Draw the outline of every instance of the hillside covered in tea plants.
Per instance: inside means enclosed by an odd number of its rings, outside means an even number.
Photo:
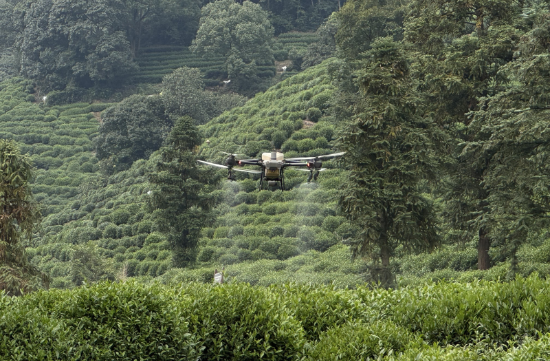
[[[36,198],[42,204],[44,217],[39,231],[28,246],[27,252],[33,263],[50,275],[53,287],[66,287],[83,282],[117,277],[122,271],[127,276],[159,277],[172,267],[170,247],[147,210],[148,193],[152,188],[147,179],[159,156],[134,161],[128,169],[107,176],[102,168],[106,165],[95,157],[92,141],[96,135],[102,111],[111,105],[96,103],[89,105],[79,103],[68,106],[51,106],[35,100],[28,82],[22,80],[4,82],[5,117],[12,120],[1,124],[3,137],[17,141],[23,152],[30,154],[36,168],[33,190]],[[324,252],[341,241],[352,228],[337,211],[335,193],[339,175],[338,169],[329,169],[323,173],[318,183],[306,183],[307,173],[292,171],[287,172],[288,192],[257,191],[257,180],[246,177],[235,182],[223,182],[218,191],[220,202],[215,211],[217,215],[215,223],[203,229],[197,267],[206,267],[208,271],[196,271],[210,274],[214,267],[227,266],[264,260],[284,260],[309,252]],[[330,62],[283,81],[266,93],[258,96],[203,127],[203,132],[209,141],[201,147],[200,154],[203,159],[220,161],[223,156],[221,150],[241,152],[246,143],[246,154],[254,156],[270,148],[273,140],[289,155],[330,154],[335,137],[334,120],[326,112],[332,89],[327,72]],[[353,283],[360,282],[361,265],[350,264],[341,277],[355,276]],[[234,132],[224,124],[229,119],[242,118],[232,123],[241,132]],[[274,103],[270,111],[266,104],[277,99],[286,106]],[[323,282],[330,282],[331,276],[322,276]],[[336,164],[327,163],[328,168],[336,168]],[[242,138],[240,144],[231,138]],[[70,130],[62,125],[71,123]],[[82,125],[75,129],[77,120]]]
[[[53,1],[3,2],[0,20],[7,32],[0,45],[0,137],[19,149],[23,165],[30,159],[35,167],[33,180],[22,180],[33,192],[19,199],[21,207],[39,202],[43,219],[26,235],[19,234],[19,221],[7,222],[0,239],[10,247],[24,246],[30,264],[48,278],[53,288],[69,288],[87,283],[135,277],[146,280],[210,282],[214,269],[224,268],[227,281],[266,285],[291,281],[352,287],[371,281],[394,287],[445,279],[462,281],[508,279],[536,272],[545,277],[549,272],[548,207],[547,71],[548,5],[546,1],[509,2],[405,1],[283,4],[221,1],[211,2],[127,2],[119,6],[104,1],[92,8],[77,0]],[[286,190],[258,190],[259,176],[239,174],[235,182],[226,181],[227,172],[197,164],[197,159],[221,164],[229,151],[241,158],[255,158],[277,149],[290,158],[345,152],[345,156],[324,162],[319,181],[308,183],[305,171],[286,169]],[[17,216],[9,200],[4,200],[5,217]],[[6,184],[20,181],[5,172]],[[94,36],[85,37],[82,29],[90,29]]]
[[[65,288],[87,282],[124,277],[160,278],[163,282],[180,281],[210,282],[215,268],[225,267],[226,280],[266,285],[291,281],[302,283],[335,283],[341,287],[355,286],[369,279],[369,265],[361,261],[351,261],[349,251],[342,241],[353,236],[359,226],[346,220],[337,205],[339,186],[345,177],[341,161],[325,162],[329,169],[321,174],[318,183],[306,183],[307,173],[291,170],[287,172],[287,191],[257,191],[257,178],[241,175],[236,182],[223,181],[218,191],[219,204],[215,209],[215,222],[202,230],[196,265],[186,269],[173,269],[171,248],[147,208],[152,186],[148,180],[159,155],[134,161],[129,168],[109,175],[105,173],[105,162],[97,160],[92,140],[96,137],[102,111],[115,104],[80,103],[64,106],[50,106],[35,99],[28,82],[21,80],[5,82],[2,91],[7,122],[2,123],[3,138],[17,140],[23,152],[30,154],[36,168],[33,191],[43,207],[44,218],[38,233],[27,246],[28,259],[51,277],[51,286]],[[268,91],[203,125],[204,142],[199,151],[200,158],[220,162],[224,159],[223,151],[241,153],[254,158],[275,144],[288,156],[326,154],[335,150],[336,123],[329,109],[335,90],[327,73],[336,62],[332,60],[283,81]],[[459,278],[465,280],[507,278],[509,265],[504,263],[487,274],[477,270],[477,254],[470,245],[447,245],[434,254],[410,256],[399,253],[392,266],[402,284],[416,284],[430,280]],[[546,243],[543,239],[524,246],[519,253],[521,273],[527,275],[535,270],[543,274],[548,274]]]

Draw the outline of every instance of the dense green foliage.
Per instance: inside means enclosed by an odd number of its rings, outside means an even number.
[[[439,216],[444,241],[451,243],[477,241],[478,267],[483,270],[490,268],[492,259],[510,259],[512,272],[518,271],[517,251],[543,233],[548,225],[546,204],[547,182],[545,135],[540,129],[546,128],[545,114],[547,107],[544,86],[547,75],[544,63],[549,51],[537,45],[546,38],[548,3],[544,1],[473,1],[413,0],[407,3],[399,1],[349,1],[337,15],[339,27],[336,37],[341,59],[337,79],[339,103],[334,109],[338,119],[346,124],[369,123],[372,114],[378,114],[386,126],[394,125],[397,134],[408,125],[406,118],[390,123],[402,116],[404,109],[422,121],[426,132],[422,142],[429,148],[437,149],[437,159],[427,162],[427,154],[407,158],[428,165],[430,172],[423,171],[423,177],[439,183],[418,182],[415,190],[431,194],[426,200],[436,200],[441,205]],[[380,53],[379,48],[388,35],[401,50],[400,61],[378,61],[378,67],[372,67],[373,54]],[[358,149],[364,147],[371,151],[391,146],[391,142],[370,144],[368,138],[353,138],[352,145]],[[397,151],[387,150],[388,168],[393,155],[408,157],[411,147]],[[373,123],[362,126],[372,138],[382,128]],[[425,214],[407,226],[422,221],[434,222],[436,217]],[[397,198],[412,205],[409,188]],[[343,127],[342,139],[344,145],[350,140],[349,127]],[[356,204],[355,210],[365,218],[370,214]],[[367,182],[357,188],[357,193],[368,190],[371,186]],[[382,232],[372,239],[381,243],[386,235]],[[407,79],[403,84],[409,88],[404,92],[399,79]],[[421,241],[430,244],[430,237],[423,235]],[[408,139],[406,145],[414,148],[415,141]],[[352,242],[365,244],[364,236]],[[347,187],[359,184],[352,178]],[[391,100],[397,94],[402,103]],[[491,254],[491,247],[495,247],[496,256]],[[346,202],[346,210],[354,212]]]
[[[125,10],[121,1],[97,1],[92,7],[86,0],[48,1],[39,0],[31,2],[21,2],[15,5],[12,12],[3,13],[3,16],[13,16],[14,28],[20,33],[15,36],[15,43],[10,45],[19,50],[20,61],[12,66],[20,69],[20,74],[36,81],[46,91],[64,89],[66,85],[85,87],[106,83],[108,85],[120,80],[134,68],[129,41],[125,38],[122,20]],[[70,13],[65,9],[71,9]]]
[[[548,335],[549,282],[535,277],[507,282],[478,282],[463,284],[440,283],[394,290],[377,290],[361,287],[354,290],[336,289],[332,286],[284,285],[262,288],[241,284],[217,286],[197,284],[146,285],[135,282],[119,283],[106,283],[69,290],[40,291],[20,298],[0,297],[0,356],[5,359],[56,359],[58,354],[63,354],[65,359],[151,359],[198,358],[239,360],[265,358],[271,360],[286,360],[302,358],[313,360],[353,359],[358,360],[416,360],[420,357],[427,360],[533,360],[547,357],[550,351]]]
[[[135,95],[128,98],[114,106],[107,109],[101,114],[101,123],[99,129],[99,135],[95,140],[98,160],[105,159],[105,166],[114,169],[109,169],[109,173],[127,168],[137,159],[147,159],[152,153],[160,148],[171,126],[171,121],[165,113],[164,108],[158,97],[148,97]]]
[[[110,96],[124,84],[148,82],[158,82],[166,72],[161,73],[161,68],[138,71],[143,51],[155,51],[159,45],[165,49],[186,49],[195,38],[200,50],[214,38],[217,45],[207,46],[209,54],[215,48],[224,58],[207,58],[208,65],[200,63],[196,65],[186,63],[170,67],[192,66],[209,67],[210,77],[217,79],[215,83],[228,74],[235,80],[234,88],[253,94],[245,85],[252,86],[263,90],[269,85],[268,78],[274,75],[270,44],[273,39],[272,21],[276,22],[277,34],[296,30],[313,31],[336,9],[338,3],[325,1],[311,2],[304,1],[280,3],[262,2],[226,3],[233,9],[244,9],[229,16],[217,16],[209,10],[222,7],[223,1],[196,0],[174,0],[132,1],[110,0],[92,2],[85,0],[65,0],[61,1],[39,0],[11,0],[2,2],[0,20],[3,35],[0,41],[0,80],[16,75],[33,79],[42,95],[55,90],[57,101],[70,102],[96,96]],[[221,49],[223,43],[233,48],[231,55]],[[254,83],[262,78],[261,86]],[[219,32],[207,31],[217,27]]]
[[[431,139],[436,137],[433,124],[423,119],[416,113],[414,84],[411,80],[407,60],[398,44],[388,38],[379,38],[372,43],[372,50],[366,53],[360,76],[360,90],[365,102],[354,105],[356,116],[344,127],[340,141],[346,153],[345,160],[350,163],[351,173],[341,195],[341,206],[350,221],[364,225],[360,234],[350,242],[354,253],[368,255],[375,259],[379,257],[383,268],[381,273],[387,273],[379,278],[383,284],[392,282],[389,274],[390,256],[400,243],[406,249],[432,249],[438,242],[435,226],[435,214],[431,201],[421,194],[419,184],[420,180],[433,178],[438,166]]]
[[[53,287],[78,289],[35,294],[16,299],[0,296],[0,358],[48,359],[59,353],[75,359],[151,358],[166,359],[268,359],[513,360],[544,358],[549,354],[547,280],[550,273],[550,242],[547,235],[548,187],[547,147],[549,6],[547,1],[351,0],[337,13],[326,19],[338,2],[263,2],[135,1],[61,1],[31,0],[1,2],[0,76],[26,75],[34,81],[13,78],[0,83],[0,138],[14,140],[36,167],[32,193],[43,205],[43,226],[23,241],[30,264],[51,276]],[[343,160],[327,161],[318,182],[306,183],[307,174],[288,168],[285,192],[257,191],[258,177],[239,173],[236,181],[213,185],[225,173],[196,164],[197,158],[221,163],[227,151],[249,159],[274,148],[288,157],[311,156],[346,150]],[[395,276],[396,290],[368,289],[364,280],[384,281],[377,260]],[[211,287],[213,272],[223,266],[227,285]],[[348,244],[366,257],[351,261]],[[171,286],[143,285],[152,278]],[[131,282],[88,284],[141,277]],[[11,251],[9,256],[25,261],[24,254]],[[197,30],[194,55],[188,50]],[[317,33],[281,32],[316,29]],[[234,13],[220,15],[222,7]],[[233,94],[234,89],[252,97]]]
[[[198,129],[190,117],[186,116],[177,120],[166,141],[166,146],[160,150],[160,157],[155,170],[150,176],[150,182],[154,189],[151,193],[150,208],[161,231],[166,234],[173,253],[172,257],[174,266],[184,267],[193,263],[196,259],[199,234],[204,224],[209,223],[211,216],[210,210],[213,206],[215,201],[212,193],[215,188],[217,178],[207,171],[198,167],[196,152],[201,141],[201,137]]]
[[[0,140],[0,290],[4,291],[9,295],[18,295],[22,292],[28,292],[39,287],[48,280],[47,275],[42,274],[28,262],[23,245],[24,239],[32,237],[33,230],[38,224],[41,216],[38,205],[33,199],[30,184],[32,173],[32,168],[29,158],[21,154],[15,142],[8,140]]]

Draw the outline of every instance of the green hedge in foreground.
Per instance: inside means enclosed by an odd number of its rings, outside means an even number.
[[[200,351],[196,337],[189,332],[188,325],[182,315],[184,303],[172,301],[176,298],[175,292],[169,289],[156,286],[147,287],[132,283],[122,284],[104,283],[91,287],[84,287],[69,291],[59,291],[39,292],[20,299],[0,298],[0,360],[133,360],[137,359],[162,360],[195,359]]]
[[[209,285],[192,283],[170,286],[141,284],[136,282],[118,283],[105,283],[68,290],[42,291],[19,298],[0,297],[0,360],[7,360],[256,360],[445,360],[541,360],[550,358],[550,281],[534,276],[506,283],[494,282],[479,282],[464,284],[441,283],[395,290],[383,290],[360,287],[354,290],[337,289],[333,286],[293,285],[258,287],[243,284]]]

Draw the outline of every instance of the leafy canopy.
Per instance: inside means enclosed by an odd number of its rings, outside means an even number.
[[[214,196],[211,192],[217,179],[211,172],[202,169],[197,166],[197,156],[195,152],[201,142],[201,137],[198,129],[190,117],[181,117],[176,122],[167,140],[167,146],[163,147],[160,152],[161,158],[156,165],[156,172],[150,175],[150,182],[155,188],[151,195],[150,206],[158,223],[159,229],[166,234],[173,252],[173,265],[182,267],[195,261],[200,231],[211,215],[210,210],[214,202]]]
[[[30,265],[21,242],[25,238],[30,238],[41,217],[38,205],[33,201],[30,186],[32,174],[32,166],[28,157],[21,155],[19,149],[13,141],[5,140],[0,140],[0,290],[6,290],[8,294],[15,295],[35,289],[47,284],[47,277]]]

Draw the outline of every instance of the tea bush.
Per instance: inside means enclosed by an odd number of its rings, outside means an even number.
[[[146,286],[133,282],[125,284],[104,283],[91,287],[83,287],[70,291],[60,291],[38,292],[15,302],[2,302],[0,308],[2,315],[0,319],[0,358],[5,359],[22,359],[29,360],[58,359],[75,360],[88,359],[101,360],[114,359],[121,360],[152,359],[159,360],[194,359],[200,354],[200,350],[182,315],[185,303],[174,302],[175,295],[173,291],[155,286]]]
[[[326,360],[372,360],[379,359],[389,355],[401,353],[407,349],[414,338],[410,332],[389,322],[377,322],[367,324],[357,323],[349,323],[339,327],[335,327],[322,334],[319,341],[315,346],[309,356],[309,360],[323,361]]]
[[[144,359],[164,360],[183,359],[234,360],[253,359],[284,360],[295,359],[318,360],[373,360],[402,361],[409,360],[478,361],[501,360],[512,361],[543,360],[550,357],[549,326],[550,303],[549,298],[550,282],[535,276],[505,282],[443,283],[389,290],[360,286],[355,289],[340,288],[336,285],[279,284],[268,287],[252,286],[242,283],[208,285],[189,281],[211,282],[214,268],[190,271],[185,275],[174,270],[167,271],[163,277],[171,280],[171,285],[146,284],[135,281],[116,283],[107,282],[66,290],[41,291],[18,298],[10,298],[0,293],[0,359],[48,360],[61,359],[125,360]],[[291,270],[299,264],[300,255],[290,261],[266,260],[247,266],[264,275]],[[148,261],[138,265],[154,274],[159,266]],[[235,276],[235,270],[225,269],[227,280]],[[137,267],[137,263],[129,262],[128,268]]]
[[[204,349],[203,358],[210,360],[218,359],[227,360],[259,359],[264,358],[270,360],[287,360],[300,353],[304,342],[304,333],[298,321],[294,319],[278,295],[266,289],[252,287],[242,284],[238,284],[227,287],[203,286],[195,285],[182,289],[193,300],[192,304],[186,308],[190,330],[199,340]]]

